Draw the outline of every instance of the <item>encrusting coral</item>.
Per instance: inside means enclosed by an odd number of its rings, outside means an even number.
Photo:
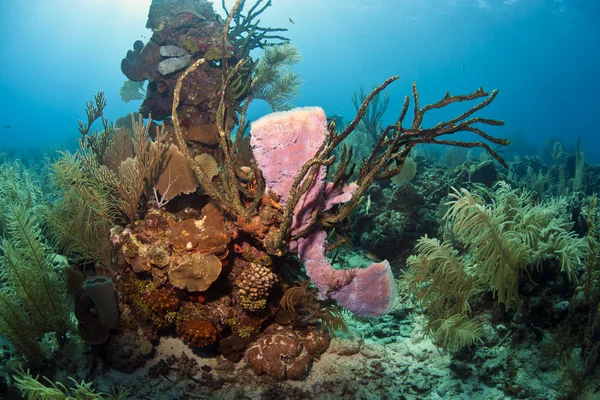
[[[222,267],[221,262],[216,256],[209,254],[195,253],[185,260],[169,271],[169,280],[174,287],[187,290],[191,292],[206,291],[210,286],[220,275]]]
[[[163,315],[169,312],[173,312],[178,310],[180,305],[180,300],[172,287],[164,287],[159,289],[153,290],[147,293],[144,298],[150,309],[155,313],[159,315]]]

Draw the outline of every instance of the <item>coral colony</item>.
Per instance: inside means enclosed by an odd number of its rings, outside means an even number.
[[[254,98],[266,99],[276,110],[294,82],[283,85],[275,68],[265,69],[248,55],[253,48],[281,48],[279,57],[286,57],[286,38],[274,34],[283,30],[258,27],[257,17],[270,4],[257,2],[245,16],[242,12],[244,2],[238,0],[222,22],[207,2],[153,2],[147,25],[155,31],[152,40],[144,46],[136,43],[121,65],[128,79],[150,81],[140,114],[163,122],[150,144],[134,135],[134,153],[121,161],[120,168],[109,173],[93,144],[107,133],[83,133],[81,157],[94,178],[114,187],[120,200],[137,204],[144,195],[143,189],[132,188],[130,182],[143,181],[154,187],[155,198],[133,212],[131,203],[123,207],[123,224],[112,229],[111,238],[119,262],[98,270],[120,277],[114,284],[120,301],[130,310],[124,332],[143,327],[157,335],[172,327],[190,346],[201,347],[217,344],[220,352],[234,363],[243,358],[256,373],[297,380],[308,374],[312,361],[326,350],[332,327],[343,325],[341,307],[361,317],[386,315],[395,302],[396,286],[389,263],[385,260],[363,268],[336,269],[326,255],[336,246],[327,236],[342,238],[338,231],[373,181],[398,175],[411,149],[420,143],[440,143],[466,147],[482,147],[503,164],[503,160],[485,142],[458,142],[438,137],[468,130],[497,145],[508,141],[489,136],[472,124],[502,125],[501,121],[470,116],[493,101],[497,92],[488,93],[480,89],[470,95],[446,96],[439,102],[420,108],[417,88],[413,85],[414,119],[409,128],[402,125],[409,108],[408,96],[397,122],[384,130],[369,158],[357,166],[351,148],[336,152],[359,122],[373,98],[398,78],[393,76],[366,97],[353,121],[341,131],[327,120],[324,110],[317,107],[296,108],[267,115],[248,125],[245,111]],[[421,127],[426,111],[475,98],[484,100],[454,119],[429,128]],[[101,97],[87,110],[90,123],[102,115]],[[289,260],[295,253],[305,268],[305,279],[300,267]],[[133,120],[134,133],[150,129]],[[276,85],[281,89],[268,91],[265,87]]]

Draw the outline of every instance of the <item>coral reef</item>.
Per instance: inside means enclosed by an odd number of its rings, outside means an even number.
[[[140,112],[128,127],[115,128],[104,116],[106,100],[100,93],[87,106],[87,121],[80,123],[80,147],[76,154],[65,154],[52,167],[58,195],[48,201],[25,180],[0,187],[0,226],[3,230],[0,328],[16,351],[52,380],[68,381],[51,367],[61,364],[61,373],[111,383],[124,379],[113,370],[134,374],[132,389],[139,398],[155,394],[221,398],[262,398],[367,397],[370,392],[381,398],[474,395],[535,396],[522,382],[538,377],[515,348],[546,339],[551,328],[566,369],[581,365],[580,378],[594,376],[599,301],[595,202],[565,198],[546,202],[544,184],[538,193],[513,189],[498,179],[539,181],[540,174],[563,179],[552,191],[586,190],[590,180],[581,152],[563,157],[556,149],[556,165],[546,168],[533,158],[520,161],[511,177],[497,148],[509,141],[486,134],[480,126],[502,126],[503,121],[474,116],[493,102],[499,92],[480,89],[465,95],[446,94],[438,101],[423,106],[415,83],[393,124],[382,125],[381,115],[387,106],[386,88],[399,78],[391,77],[368,93],[360,90],[353,99],[358,113],[342,128],[318,106],[274,112],[249,124],[247,112],[252,100],[266,100],[273,110],[289,108],[299,81],[285,69],[298,61],[299,53],[277,34],[282,29],[260,27],[258,18],[271,2],[258,0],[244,12],[245,1],[237,0],[222,21],[207,0],[154,0],[147,20],[154,33],[148,44],[136,42],[120,66],[129,80],[149,83]],[[476,103],[453,118],[427,127],[427,112],[471,101]],[[427,144],[448,145],[447,165],[436,164],[415,150]],[[368,131],[371,148],[358,155],[348,140],[355,131]],[[465,131],[477,135],[478,141],[457,141],[448,135]],[[394,274],[408,256],[408,268],[399,289]],[[86,368],[67,360],[78,350]],[[51,262],[54,253],[65,254],[64,265]],[[560,345],[561,336],[575,338],[577,345]],[[344,245],[352,240],[373,254]],[[77,331],[70,325],[71,307],[78,322]],[[452,349],[451,353],[437,353],[435,344]],[[478,162],[466,149],[482,150]],[[151,115],[163,124],[142,121]],[[442,383],[451,374],[455,386]],[[261,48],[261,59],[249,55]],[[55,233],[42,235],[42,226]],[[91,130],[96,121],[103,129]]]

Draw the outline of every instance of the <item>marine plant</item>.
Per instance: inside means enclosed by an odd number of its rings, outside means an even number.
[[[567,218],[565,197],[536,204],[531,200],[531,192],[514,190],[506,183],[502,181],[496,184],[491,204],[487,204],[482,197],[465,189],[452,189],[450,207],[443,219],[451,226],[454,242],[466,252],[460,256],[452,242],[440,243],[437,239],[421,238],[417,247],[417,254],[406,260],[410,270],[404,275],[409,289],[424,308],[427,316],[426,333],[435,337],[447,347],[456,348],[473,344],[481,335],[479,326],[469,318],[471,307],[470,303],[478,293],[489,291],[508,308],[513,308],[518,301],[518,289],[522,276],[527,276],[535,268],[540,269],[544,260],[555,260],[559,268],[572,282],[577,280],[576,269],[586,257],[586,240],[577,236],[571,229],[573,224]]]
[[[425,310],[427,318],[424,330],[429,336],[437,337],[445,348],[457,348],[471,345],[481,341],[482,331],[475,322],[469,320],[469,315],[471,310],[469,301],[482,290],[477,287],[475,279],[465,268],[463,260],[449,242],[443,243],[436,239],[425,236],[417,242],[417,255],[409,257],[407,261],[408,271],[404,273],[405,284],[420,306]]]
[[[353,157],[356,159],[366,159],[377,144],[380,134],[384,128],[383,120],[382,119],[387,109],[390,99],[390,94],[387,92],[380,92],[373,97],[366,110],[355,129],[345,140],[345,144],[352,147],[354,151]],[[352,94],[351,101],[357,113],[369,93],[365,90],[364,86],[360,85],[359,89],[355,90]],[[333,152],[337,159],[341,158],[342,148],[340,147]],[[336,127],[340,129],[346,128],[336,120]],[[377,88],[374,85],[373,89]]]
[[[256,19],[272,4],[272,0],[257,0],[244,15],[243,12],[245,6],[246,0],[237,1],[229,11],[225,5],[225,0],[222,0],[222,7],[226,15],[228,21],[227,26],[227,39],[234,43],[234,47],[237,53],[238,59],[248,58],[251,50],[258,48],[264,49],[276,42],[282,41],[286,43],[289,39],[280,35],[273,34],[277,32],[287,32],[286,28],[277,28],[263,27],[259,26],[260,20]]]
[[[35,209],[42,208],[44,203],[44,194],[39,185],[35,182],[33,177],[29,171],[16,161],[11,164],[5,163],[1,164],[0,173],[0,236],[4,233],[6,226],[6,211],[10,204],[19,204],[29,209]]]
[[[378,137],[379,133],[383,128],[382,118],[388,107],[390,99],[389,93],[382,94],[380,93],[374,96],[359,124],[357,127],[357,131],[363,132],[367,133],[372,142],[374,142],[370,144],[374,145]],[[352,102],[357,112],[368,94],[362,85],[352,94]]]
[[[288,288],[280,300],[280,304],[295,324],[301,325],[308,325],[318,323],[331,334],[338,330],[346,332],[349,330],[343,315],[343,310],[337,303],[330,301],[322,301],[318,300],[318,292],[315,287],[310,287],[310,280],[303,280],[295,286]]]
[[[60,341],[73,329],[70,317],[70,304],[62,271],[53,265],[53,251],[43,240],[41,225],[33,209],[28,209],[26,205],[9,202],[3,210],[6,223],[6,231],[0,243],[0,278],[3,282],[0,291],[0,331],[19,352],[35,363],[41,362],[45,356],[39,341],[46,333],[55,333]]]
[[[116,400],[129,398],[129,390],[116,392],[111,394],[96,391],[93,387],[92,383],[83,381],[78,381],[69,376],[70,384],[70,388],[60,382],[53,382],[44,375],[43,379],[47,384],[42,383],[39,376],[32,376],[29,370],[25,371],[19,370],[12,376],[16,387],[25,398],[32,400],[100,400],[109,399]]]
[[[250,94],[256,99],[261,99],[267,102],[272,111],[281,111],[291,108],[291,100],[299,93],[300,79],[298,74],[294,73],[290,70],[292,66],[300,61],[300,54],[298,48],[287,43],[285,43],[263,48],[263,52],[254,70]]]
[[[48,236],[52,239],[54,247],[58,249],[75,263],[99,262],[106,270],[111,271],[112,255],[112,247],[109,240],[110,234],[110,229],[114,224],[119,214],[116,199],[110,187],[101,181],[94,179],[90,174],[86,172],[80,158],[73,154],[66,152],[50,166],[50,179],[54,189],[54,197],[48,205],[45,215]]]
[[[132,124],[133,136],[132,140],[133,150],[132,156],[120,161],[120,165],[111,167],[108,157],[110,153],[110,141],[114,131],[112,124],[108,124],[103,114],[106,101],[102,92],[95,96],[94,101],[87,104],[88,123],[80,122],[80,132],[82,136],[80,140],[80,151],[78,155],[86,170],[96,181],[109,187],[115,194],[117,201],[117,207],[128,221],[133,221],[138,210],[139,201],[146,187],[146,181],[160,161],[167,148],[164,126],[158,128],[153,142],[149,134],[150,124],[144,124],[141,115],[137,121],[132,114]],[[104,128],[103,132],[91,132],[91,126],[98,118],[102,121]]]
[[[473,195],[464,189],[451,194],[450,208],[445,218],[451,223],[456,240],[466,245],[466,249],[473,255],[472,264],[477,265],[476,274],[478,281],[493,292],[500,302],[511,308],[517,298],[519,279],[532,267],[540,268],[542,261],[548,259],[556,259],[561,271],[565,273],[570,281],[577,281],[576,269],[580,264],[586,253],[586,242],[572,231],[572,222],[567,218],[565,197],[536,204],[530,200],[531,194],[527,189],[519,193],[503,181],[496,183],[496,189],[493,195],[494,201],[490,206],[484,205],[481,197]]]
[[[126,80],[120,89],[119,93],[121,100],[125,103],[135,100],[140,100],[144,98],[146,91],[144,88],[144,81],[136,81]]]
[[[599,376],[598,372],[600,341],[600,275],[598,269],[598,252],[600,247],[597,228],[597,197],[593,195],[587,199],[587,206],[583,209],[587,231],[584,239],[586,243],[586,252],[583,261],[585,268],[581,286],[577,287],[569,303],[569,312],[564,321],[557,325],[551,338],[546,343],[545,349],[547,358],[557,360],[559,364],[557,377],[561,384],[560,389],[563,398],[597,398]]]

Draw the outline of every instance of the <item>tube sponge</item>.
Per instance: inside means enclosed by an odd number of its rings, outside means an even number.
[[[117,329],[119,318],[119,309],[115,294],[114,286],[112,280],[103,276],[96,276],[96,277],[89,279],[84,282],[84,291],[92,300],[98,312],[101,323],[106,327],[110,329]]]

